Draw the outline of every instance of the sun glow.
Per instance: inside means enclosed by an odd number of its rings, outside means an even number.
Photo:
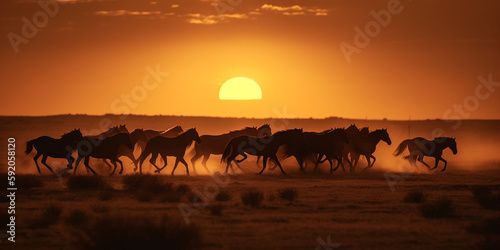
[[[219,91],[219,100],[257,100],[262,99],[262,92],[260,86],[253,80],[249,78],[243,77],[236,77],[228,80],[222,85]]]

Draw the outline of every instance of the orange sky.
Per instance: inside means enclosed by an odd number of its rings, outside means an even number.
[[[498,91],[490,92],[483,88],[479,94],[489,97],[474,100],[479,76],[492,76],[493,81],[500,83],[500,3],[496,1],[399,1],[394,0],[280,1],[221,1],[232,6],[214,5],[214,1],[200,0],[166,1],[156,0],[74,1],[64,4],[28,42],[12,46],[12,33],[22,37],[23,16],[31,20],[44,9],[34,1],[0,1],[2,39],[0,43],[1,64],[0,79],[2,86],[0,115],[45,115],[66,113],[97,114],[124,112],[143,114],[261,117],[280,116],[286,109],[286,115],[292,117],[330,117],[407,119],[448,118],[500,119],[500,86],[492,87]],[[399,12],[391,15],[390,23],[371,38],[369,44],[347,60],[340,47],[341,43],[354,44],[356,26],[364,29],[366,24],[375,20],[371,13],[387,10],[388,4],[398,6]],[[217,92],[224,81],[236,76],[251,77],[262,87],[263,99],[258,101],[219,101]],[[148,79],[149,90],[143,86],[143,79],[158,68],[163,73],[156,87],[154,75]],[[455,104],[463,104],[464,100],[469,101],[469,109],[461,113],[453,109]],[[124,100],[127,96],[135,96],[130,103]]]

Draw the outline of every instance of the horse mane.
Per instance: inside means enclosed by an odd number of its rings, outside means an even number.
[[[242,129],[229,131],[229,132],[225,134],[238,133],[244,131],[244,130],[253,129],[257,130],[257,128],[255,127],[250,127],[248,126]]]
[[[79,128],[78,130],[76,129],[75,129],[71,131],[62,135],[61,138],[61,139],[65,139],[69,137],[74,133],[79,131]]]

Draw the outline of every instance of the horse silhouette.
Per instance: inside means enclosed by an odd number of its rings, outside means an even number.
[[[343,160],[342,162],[343,152],[346,145],[350,143],[346,131],[342,128],[338,128],[334,129],[327,130],[321,133],[309,132],[304,133],[308,145],[304,153],[310,155],[318,156],[315,162],[315,172],[319,164],[327,160],[330,164],[330,173],[337,170],[340,165],[344,170]],[[332,159],[338,160],[335,169],[333,169],[333,164]],[[322,161],[320,160],[323,156],[327,157]]]
[[[279,161],[276,154],[281,145],[286,145],[288,154],[293,155],[303,147],[306,145],[306,140],[303,134],[303,129],[292,129],[278,132],[270,136],[264,137],[238,136],[230,140],[224,150],[222,157],[221,162],[227,162],[226,169],[226,174],[232,161],[239,163],[243,161],[247,158],[247,154],[258,156],[263,156],[263,169],[257,174],[261,174],[266,168],[268,159],[272,160],[279,167],[283,174],[286,174]],[[242,155],[243,159],[236,160],[237,155]]]
[[[143,130],[144,134],[145,135],[147,139],[146,140],[140,139],[137,143],[138,147],[141,149],[141,153],[143,151],[145,146],[148,141],[149,140],[157,136],[161,136],[169,138],[172,138],[177,136],[183,132],[183,130],[181,126],[178,125],[164,131],[148,130]]]
[[[457,146],[455,138],[445,137],[438,137],[431,141],[421,137],[417,137],[415,138],[402,141],[394,152],[395,157],[401,155],[407,147],[410,154],[402,158],[408,159],[412,165],[416,165],[417,160],[423,164],[429,169],[432,170],[437,168],[439,161],[444,161],[444,167],[441,171],[445,171],[447,166],[447,161],[442,158],[442,154],[444,149],[449,148],[452,150],[453,154],[457,154]],[[423,160],[424,156],[430,156],[435,158],[435,166],[432,168],[426,163]]]
[[[98,135],[90,136],[91,137],[102,140],[102,139],[115,135],[119,133],[121,133],[121,131],[118,126],[113,126],[106,131],[99,134]]]
[[[38,172],[41,174],[41,172],[37,161],[40,156],[43,156],[41,162],[53,173],[54,173],[53,169],[46,163],[47,157],[58,158],[66,158],[68,162],[67,168],[71,170],[74,159],[71,155],[74,149],[77,142],[78,142],[84,139],[79,129],[75,129],[67,134],[63,134],[60,139],[56,139],[51,137],[46,136],[42,136],[35,139],[31,140],[26,143],[26,148],[25,153],[28,154],[35,148],[37,152],[33,159],[34,159]]]
[[[161,136],[157,136],[149,140],[146,145],[144,150],[141,154],[138,159],[140,168],[140,172],[142,175],[142,165],[146,158],[151,154],[150,162],[157,170],[154,172],[159,173],[167,166],[167,156],[176,156],[176,161],[174,167],[171,174],[173,175],[176,169],[179,162],[183,163],[186,168],[187,175],[189,175],[188,165],[184,159],[185,151],[192,143],[194,141],[201,144],[201,140],[195,128],[192,128],[174,138],[169,138]],[[159,154],[163,160],[164,165],[161,169],[155,164],[157,158]]]
[[[219,135],[203,135],[200,137],[201,143],[195,145],[193,151],[195,154],[191,159],[193,170],[196,174],[195,162],[203,156],[202,164],[207,172],[211,173],[210,172],[206,164],[211,154],[217,155],[222,154],[228,142],[232,139],[236,137],[244,135],[249,136],[253,136],[255,137],[265,133],[267,133],[267,129],[269,125],[266,124],[257,129],[256,127],[247,127],[240,130],[231,131],[227,133]]]
[[[348,133],[349,138],[350,142],[345,149],[343,154],[345,159],[348,159],[348,154],[352,155],[351,156],[351,172],[354,172],[356,166],[358,162],[361,155],[365,156],[368,164],[363,170],[364,171],[372,167],[377,159],[373,155],[376,149],[377,145],[381,140],[385,142],[389,145],[392,143],[388,133],[387,134],[387,129],[379,129],[369,133],[366,136],[360,133]],[[370,160],[373,159],[373,162]],[[350,129],[351,131],[354,129]]]
[[[118,152],[121,145],[126,145],[129,149],[133,149],[133,145],[128,133],[118,133],[118,134],[102,139],[98,139],[90,136],[86,136],[83,140],[79,142],[78,151],[78,157],[75,164],[74,174],[76,174],[77,167],[79,164],[82,158],[84,158],[84,164],[88,170],[89,170],[95,175],[95,171],[90,167],[89,162],[90,157],[101,159],[108,159],[114,164],[114,168],[111,175],[113,175],[117,167],[116,162],[120,163],[121,169],[119,174],[122,174],[123,170],[123,165],[122,161],[118,159]]]
[[[271,136],[272,134],[272,130],[269,124],[265,124],[263,125],[257,129],[259,133],[258,132],[258,137],[262,137]],[[258,165],[259,162],[262,157],[263,156],[257,156],[256,164]]]

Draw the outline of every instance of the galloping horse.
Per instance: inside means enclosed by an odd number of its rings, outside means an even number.
[[[315,164],[315,172],[319,164],[319,163],[328,160],[330,164],[330,173],[337,170],[339,166],[342,166],[342,170],[344,167],[342,160],[342,154],[344,150],[345,146],[349,141],[346,131],[342,128],[333,129],[327,130],[321,133],[308,132],[304,133],[308,144],[306,151],[307,154],[314,154],[314,156],[319,155]],[[332,159],[337,160],[337,164],[334,170],[333,167]],[[320,160],[323,156],[327,156],[325,160],[321,161]]]
[[[374,165],[376,159],[373,155],[376,149],[377,145],[381,140],[385,142],[389,145],[391,145],[391,140],[388,133],[387,134],[387,129],[378,129],[378,130],[371,132],[366,136],[359,134],[353,134],[349,137],[350,141],[349,145],[344,152],[344,157],[347,158],[347,153],[351,154],[352,165],[351,172],[353,172],[358,162],[360,155],[364,155],[368,163],[367,167],[362,170],[366,170]],[[371,157],[374,160],[371,163]]]
[[[133,149],[133,145],[131,141],[129,133],[120,133],[115,135],[108,137],[102,140],[90,137],[85,137],[80,143],[78,147],[78,156],[77,160],[75,164],[74,174],[76,174],[77,167],[79,164],[82,158],[84,158],[84,164],[88,170],[90,170],[95,176],[95,172],[89,165],[89,161],[90,157],[101,159],[108,159],[114,164],[114,168],[111,175],[113,175],[117,167],[116,162],[120,163],[121,167],[119,174],[122,174],[123,170],[123,165],[122,161],[118,159],[118,151],[121,145],[126,145],[129,149]]]
[[[452,150],[453,154],[457,154],[457,147],[455,138],[445,137],[438,137],[431,141],[421,137],[416,137],[416,138],[404,140],[397,148],[394,153],[395,156],[398,156],[402,154],[407,147],[411,155],[405,156],[404,155],[404,159],[408,159],[412,165],[416,165],[416,160],[422,163],[431,170],[436,169],[438,166],[439,161],[443,161],[445,165],[442,171],[446,171],[447,161],[442,158],[442,154],[444,149],[449,148]],[[424,156],[430,156],[435,158],[435,166],[432,168],[426,163],[423,160]]]
[[[267,165],[267,160],[270,159],[275,162],[282,172],[284,174],[286,174],[279,161],[276,154],[280,146],[284,144],[287,148],[287,152],[291,155],[295,155],[297,151],[303,150],[302,148],[307,144],[302,129],[294,129],[277,132],[271,136],[264,137],[260,137],[241,136],[231,139],[224,150],[222,157],[221,162],[227,162],[226,169],[227,174],[231,162],[234,161],[238,163],[243,161],[247,158],[247,154],[258,156],[263,156],[263,169],[257,174],[261,174],[265,169]],[[239,155],[244,157],[240,160],[234,159]]]
[[[67,168],[71,170],[74,159],[71,155],[74,149],[77,142],[84,140],[79,128],[74,130],[66,134],[62,135],[60,139],[55,139],[51,137],[46,136],[42,136],[35,139],[31,140],[26,143],[26,148],[25,153],[28,154],[33,150],[33,146],[37,151],[37,153],[34,157],[34,159],[38,172],[41,173],[39,166],[37,161],[40,156],[43,156],[41,162],[53,173],[54,173],[51,167],[46,163],[47,157],[58,158],[66,158],[68,162]]]
[[[174,167],[171,174],[173,175],[176,168],[179,162],[183,163],[186,168],[187,175],[189,175],[188,165],[184,159],[185,152],[187,147],[191,145],[194,140],[198,143],[201,143],[201,140],[195,128],[192,128],[178,136],[173,138],[167,138],[162,136],[158,136],[153,138],[148,141],[143,152],[141,154],[138,160],[140,163],[140,172],[142,175],[142,165],[146,158],[151,154],[150,162],[157,170],[154,172],[159,173],[167,166],[167,156],[176,156],[176,161]],[[165,165],[160,169],[155,163],[157,158],[160,153]]]
[[[192,152],[195,152],[195,154],[191,159],[192,164],[194,173],[196,173],[195,162],[203,156],[202,164],[207,172],[211,173],[210,172],[206,164],[211,154],[218,155],[224,152],[225,147],[230,140],[236,137],[244,135],[249,136],[259,136],[259,130],[255,127],[247,127],[240,130],[231,131],[227,133],[219,135],[202,135],[200,138],[202,143],[196,144]]]
[[[141,153],[148,141],[149,140],[157,136],[161,136],[169,138],[172,138],[178,136],[181,132],[182,134],[183,130],[181,126],[178,125],[163,131],[147,130],[143,130],[143,132],[147,139],[146,140],[140,139],[137,143],[138,147],[141,149]]]

